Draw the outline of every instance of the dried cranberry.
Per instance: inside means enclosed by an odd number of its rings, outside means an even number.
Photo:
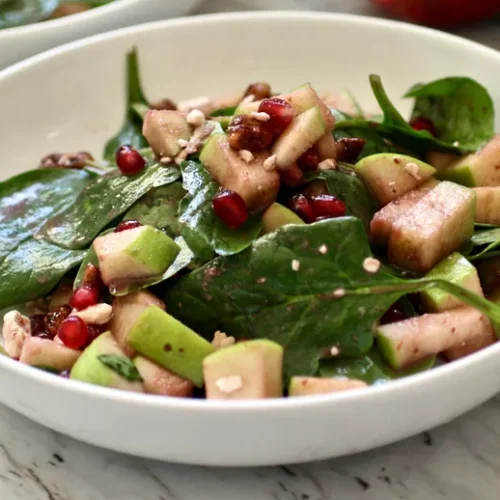
[[[424,130],[429,132],[429,133],[435,137],[437,136],[436,128],[435,128],[434,124],[431,120],[424,117],[418,117],[411,120],[410,124],[412,128],[418,131]]]
[[[248,212],[245,202],[239,194],[230,190],[220,190],[213,198],[212,203],[213,209],[218,218],[222,220],[223,223],[232,229],[236,229],[242,225],[248,218]]]
[[[407,319],[407,316],[397,303],[391,306],[388,310],[382,317],[380,321],[381,325],[388,324],[398,322]]]
[[[45,319],[45,315],[41,314],[38,314],[30,316],[31,336],[40,336],[47,333],[46,332]]]
[[[72,349],[79,350],[87,344],[89,334],[88,333],[88,329],[86,324],[80,317],[72,315],[65,319],[61,324],[57,333],[58,337],[63,343],[67,347]]]
[[[304,176],[302,171],[296,164],[292,164],[292,165],[285,169],[279,171],[281,182],[287,186],[293,188],[300,186],[304,180]]]
[[[314,222],[315,218],[316,218],[310,203],[308,199],[302,194],[298,194],[293,196],[289,202],[289,208],[299,215],[303,219],[307,222]]]
[[[96,305],[99,301],[100,296],[100,292],[99,288],[87,286],[82,286],[75,290],[71,298],[69,303],[74,309],[78,310],[82,310],[94,305]]]
[[[271,96],[271,87],[268,83],[264,82],[256,82],[249,85],[245,91],[244,96],[253,95],[255,100],[260,100],[268,98]]]
[[[322,194],[310,198],[310,204],[316,219],[320,217],[332,218],[344,216],[346,212],[346,207],[343,202],[332,195]]]
[[[53,312],[49,313],[45,316],[45,320],[46,332],[53,338],[56,336],[60,325],[70,314],[72,309],[69,305],[66,304],[59,307]]]
[[[336,141],[337,160],[350,163],[354,163],[357,159],[363,150],[366,142],[363,138],[343,138]]]
[[[280,135],[290,124],[294,117],[294,111],[291,105],[286,100],[275,97],[271,98],[265,99],[260,103],[259,112],[264,112],[268,114],[270,118],[266,125],[271,129],[274,136]]]
[[[141,227],[142,225],[139,221],[133,220],[128,220],[122,222],[118,224],[114,231],[115,233],[137,228],[137,227]]]
[[[247,150],[253,152],[259,151],[264,149],[271,145],[273,138],[272,134],[266,122],[262,122],[250,115],[237,115],[232,121],[227,130],[228,142],[232,149],[237,150]]]
[[[314,148],[311,148],[303,154],[298,160],[297,162],[300,168],[305,171],[315,171],[320,161],[320,158],[317,152]]]
[[[133,175],[138,173],[142,171],[146,165],[146,161],[138,151],[130,146],[127,145],[120,147],[115,156],[116,162],[118,167],[122,174],[127,175]]]

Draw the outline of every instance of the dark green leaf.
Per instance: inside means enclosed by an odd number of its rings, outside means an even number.
[[[463,148],[474,150],[479,148],[494,135],[494,107],[493,102],[487,90],[475,80],[464,77],[450,77],[431,82],[427,84],[414,86],[404,97],[416,97],[415,106],[411,117],[424,117],[432,121],[436,129],[438,138],[443,141],[452,145],[456,140]]]
[[[7,256],[0,266],[0,309],[39,298],[49,293],[65,274],[69,270],[78,265],[83,259],[85,252],[78,250],[66,250],[41,240],[29,239],[21,244]]]
[[[468,260],[474,260],[488,258],[492,256],[496,256],[496,250],[500,245],[500,227],[488,230],[476,231],[473,235],[467,247],[460,248],[465,255],[466,253]]]
[[[219,189],[219,184],[214,181],[206,169],[198,163],[193,161],[187,161],[181,166],[183,178],[183,187],[188,193],[185,198],[181,201],[179,211],[180,221],[183,226],[180,232],[197,257],[203,260],[210,260],[213,256],[214,252],[220,255],[230,255],[240,252],[249,246],[259,235],[262,225],[260,216],[251,216],[243,226],[237,230],[230,229],[217,218],[212,208],[212,199]]]
[[[0,183],[0,262],[22,242],[31,237],[49,218],[67,208],[86,185],[95,177],[83,171],[66,169],[47,169],[34,170],[26,172]]]
[[[129,358],[125,356],[105,354],[98,356],[99,361],[109,368],[111,369],[127,380],[131,382],[135,381],[142,382],[143,380],[139,372],[135,366]]]
[[[345,203],[349,214],[353,215],[359,218],[367,228],[374,214],[377,209],[377,205],[370,192],[363,181],[353,172],[348,172],[340,170],[327,170],[329,171],[315,172],[305,176],[306,183],[317,179],[324,180],[329,192],[341,200]]]
[[[186,194],[186,192],[179,181],[168,185],[151,190],[135,203],[124,216],[124,220],[136,220],[145,225],[150,225],[159,229],[163,229],[172,237],[180,235],[181,227],[178,215],[179,204]]]
[[[106,160],[113,162],[117,150],[123,145],[130,145],[136,149],[140,149],[148,146],[147,142],[142,134],[142,120],[133,108],[142,105],[149,106],[143,92],[140,78],[138,57],[136,47],[128,53],[126,61],[127,71],[127,88],[126,117],[122,128],[117,135],[112,138],[106,143],[103,155]]]
[[[39,232],[42,237],[62,247],[72,249],[81,248],[89,244],[99,232],[117,217],[123,213],[134,203],[151,189],[172,183],[180,177],[180,171],[174,167],[153,166],[134,176],[128,176],[122,175],[118,172],[101,177],[84,189],[71,206],[58,215],[49,219]]]
[[[4,29],[38,22],[46,19],[59,4],[61,0],[9,0],[0,2],[0,30]]]

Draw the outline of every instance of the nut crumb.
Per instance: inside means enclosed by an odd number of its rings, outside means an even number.
[[[205,116],[203,112],[198,109],[192,109],[188,114],[186,118],[187,122],[195,127],[199,127],[205,123]]]
[[[168,164],[172,163],[172,158],[170,157],[162,157],[159,161],[160,164],[164,165],[168,165]]]
[[[337,298],[341,298],[345,296],[345,290],[341,288],[339,288],[333,291],[333,297]]]
[[[251,116],[258,120],[259,121],[263,122],[267,122],[270,118],[270,116],[268,113],[262,112],[257,112],[253,111],[255,112],[251,112]]]
[[[340,351],[338,347],[336,346],[332,346],[330,350],[330,355],[334,357],[339,355],[340,353]]]
[[[375,273],[379,271],[381,264],[379,260],[371,257],[367,257],[363,262],[363,267],[367,272],[371,273]]]
[[[327,158],[319,163],[317,167],[319,171],[334,170],[338,167],[337,166],[335,160],[332,158]]]
[[[187,140],[180,138],[177,142],[180,147],[182,148],[186,148],[188,146],[189,142]]]
[[[230,376],[221,378],[216,381],[215,384],[220,391],[224,393],[229,394],[241,388],[243,384],[242,378],[238,375],[233,375],[235,376]]]
[[[319,252],[322,254],[326,254],[328,252],[328,248],[327,245],[324,244],[319,247]]]
[[[18,310],[12,310],[4,315],[2,332],[5,344],[4,345],[6,351],[10,357],[19,358],[25,341],[31,336],[31,323],[29,317],[22,315]]]
[[[263,163],[263,166],[264,170],[268,171],[272,171],[275,170],[276,167],[277,157],[276,155],[272,155],[266,159]]]
[[[215,348],[215,349],[219,349],[231,346],[231,345],[235,344],[235,338],[231,336],[228,336],[224,333],[218,330],[217,330],[214,335],[213,339],[212,344]]]
[[[71,313],[71,315],[80,317],[85,323],[90,324],[97,325],[101,325],[105,324],[109,322],[112,316],[112,306],[108,304],[104,303],[100,303],[86,308],[80,311],[74,310]]]
[[[422,178],[419,172],[419,167],[416,163],[410,162],[411,163],[407,163],[403,169],[408,173],[414,177],[419,182]]]
[[[300,261],[299,261],[295,259],[293,261],[292,259],[291,266],[293,271],[299,271],[300,267]]]
[[[238,151],[239,156],[247,163],[249,163],[253,161],[254,159],[254,157],[252,153],[248,150],[243,149]]]

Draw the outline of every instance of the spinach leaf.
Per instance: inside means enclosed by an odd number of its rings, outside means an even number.
[[[163,229],[171,236],[179,236],[181,229],[181,225],[178,216],[178,210],[179,204],[186,194],[181,182],[174,183],[151,190],[135,203],[124,216],[124,220],[136,220],[145,225],[150,225],[159,229]]]
[[[114,371],[127,380],[132,382],[137,381],[142,382],[143,380],[139,372],[136,367],[129,358],[125,356],[107,354],[103,354],[98,356],[98,360],[106,366]]]
[[[61,0],[9,0],[9,1],[0,2],[0,29],[3,29],[38,22],[46,19],[59,4]]]
[[[142,134],[142,121],[133,108],[141,104],[145,105],[149,107],[143,92],[140,79],[137,49],[133,48],[127,55],[126,61],[127,71],[127,89],[126,118],[121,130],[106,143],[103,155],[106,160],[113,162],[117,150],[123,145],[129,145],[137,149],[140,149],[148,146],[147,142]]]
[[[500,247],[500,227],[488,230],[476,231],[469,242],[460,249],[467,257],[471,261],[480,259],[489,258],[497,255],[497,248]]]
[[[99,232],[152,188],[169,184],[177,180],[180,176],[179,170],[174,167],[153,166],[134,176],[125,176],[117,172],[101,177],[84,189],[71,206],[58,215],[49,219],[40,231],[39,236],[61,247],[72,249],[81,248],[89,244]]]
[[[424,85],[419,84],[410,89],[405,96],[416,98],[415,106],[412,113],[412,118],[423,117],[431,120],[436,128],[438,139],[452,145],[456,140],[464,149],[475,150],[479,148],[494,135],[494,107],[493,102],[487,90],[473,79],[464,77],[450,77],[434,81]]]
[[[40,229],[47,219],[67,208],[86,185],[95,177],[85,171],[65,169],[48,168],[34,170],[26,172],[0,183],[0,263],[21,243],[29,238]]]
[[[331,170],[319,172],[314,172],[305,176],[305,181],[309,182],[313,180],[324,180],[329,192],[344,202],[346,205],[348,213],[360,219],[367,228],[377,209],[377,205],[373,197],[363,181],[354,172],[340,170]]]
[[[60,280],[66,272],[79,264],[86,253],[80,250],[66,250],[41,240],[29,239],[18,246],[15,250],[10,253],[0,265],[0,309],[36,299],[49,293]]]
[[[385,363],[377,348],[373,348],[365,357],[351,359],[347,358],[331,359],[320,360],[319,374],[323,377],[345,377],[355,379],[362,380],[371,385],[376,385],[431,369],[435,364],[436,358],[432,357],[416,364],[405,370],[397,371],[393,369]]]
[[[220,255],[231,255],[240,252],[249,246],[258,236],[262,228],[261,216],[251,216],[245,224],[237,230],[229,229],[215,214],[212,208],[212,199],[219,189],[219,185],[202,165],[193,161],[186,161],[181,166],[183,181],[183,187],[188,193],[181,202],[179,209],[180,221],[182,225],[181,234],[196,256],[205,261],[212,259],[215,252]]]

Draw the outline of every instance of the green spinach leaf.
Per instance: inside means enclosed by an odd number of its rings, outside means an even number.
[[[46,220],[67,208],[94,176],[84,171],[65,169],[47,169],[34,170],[23,173],[0,183],[0,263],[21,243],[29,238],[42,227]]]
[[[436,129],[438,138],[442,141],[451,144],[458,142],[463,149],[474,150],[479,148],[494,135],[494,107],[493,102],[487,90],[473,79],[464,77],[449,77],[434,81],[424,85],[420,84],[413,87],[404,97],[412,97],[416,99],[412,117],[424,117],[432,121]]]
[[[128,357],[117,355],[103,354],[98,356],[99,361],[109,368],[114,371],[127,380],[131,382],[137,381],[142,382],[143,380],[139,372],[136,367]]]
[[[210,114],[211,117],[222,117],[220,116],[228,117],[232,117],[236,111],[236,107],[228,107],[224,108],[221,108],[216,110],[211,113]]]
[[[476,260],[493,257],[497,255],[497,250],[500,245],[500,227],[488,230],[476,231],[469,242],[460,250],[466,255],[469,260]]]
[[[202,165],[193,161],[187,161],[181,165],[183,180],[183,187],[188,193],[181,202],[179,209],[180,221],[182,225],[181,234],[197,257],[206,261],[213,258],[214,252],[220,255],[230,255],[240,252],[249,246],[258,236],[262,228],[261,216],[251,216],[245,224],[237,230],[230,229],[218,219],[212,208],[212,199],[219,189],[219,185]]]
[[[82,248],[89,244],[97,234],[117,217],[122,214],[134,203],[151,189],[175,182],[180,176],[179,170],[174,167],[153,166],[134,176],[128,176],[122,175],[118,172],[101,177],[84,189],[71,206],[56,216],[49,219],[39,232],[39,237],[46,239],[59,246],[71,249]]]
[[[10,253],[0,265],[0,309],[36,299],[49,293],[66,273],[81,262],[86,252],[79,250],[66,250],[41,240],[29,239],[18,246],[15,250]]]
[[[106,143],[103,155],[106,160],[113,162],[117,150],[123,145],[129,145],[137,149],[140,149],[148,146],[147,142],[142,134],[142,120],[133,109],[141,104],[149,106],[143,92],[140,78],[138,56],[136,47],[127,54],[126,64],[127,68],[127,89],[126,118],[121,130],[112,138]]]
[[[46,19],[59,4],[61,0],[9,0],[0,2],[0,29],[3,29],[38,22]]]

